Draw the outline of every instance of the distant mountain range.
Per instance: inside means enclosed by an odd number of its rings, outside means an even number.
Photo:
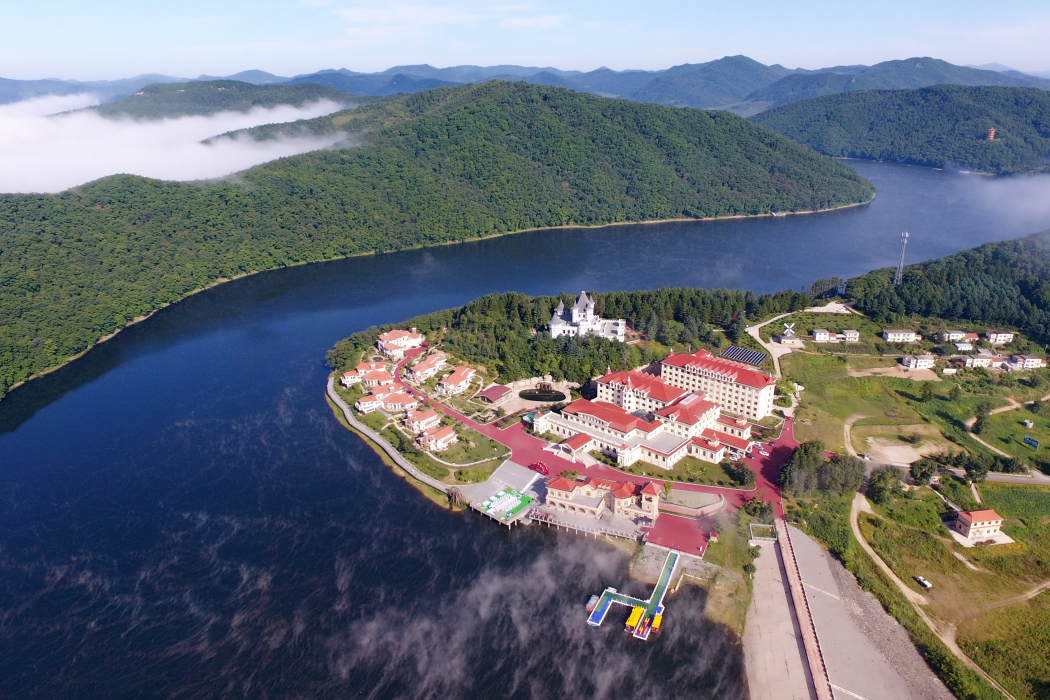
[[[1000,64],[961,66],[925,56],[870,65],[839,66],[815,70],[789,69],[777,64],[768,66],[744,56],[728,56],[718,60],[696,64],[685,64],[658,71],[599,69],[587,72],[510,65],[437,68],[427,65],[396,66],[378,73],[360,73],[345,69],[320,71],[312,74],[284,77],[258,70],[245,71],[223,78],[261,85],[315,83],[358,95],[373,96],[412,93],[432,88],[501,79],[562,87],[600,95],[674,106],[723,109],[747,116],[803,99],[858,90],[881,89],[915,89],[940,84],[1050,88],[1050,79],[1016,71]],[[42,95],[94,92],[107,102],[131,94],[149,84],[165,82],[190,82],[186,79],[146,74],[125,80],[84,82],[55,80],[23,81],[0,79],[0,104]],[[195,80],[216,80],[216,76],[203,75]]]

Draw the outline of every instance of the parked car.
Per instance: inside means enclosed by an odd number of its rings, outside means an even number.
[[[915,579],[923,589],[928,591],[933,587],[931,583],[922,576],[914,576]]]

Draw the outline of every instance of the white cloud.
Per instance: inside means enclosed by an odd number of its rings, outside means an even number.
[[[568,14],[561,14],[557,15],[547,15],[535,17],[515,17],[506,19],[501,22],[501,26],[512,28],[534,28],[549,29],[559,26],[565,22],[568,18]]]
[[[327,100],[307,104],[300,108],[285,106],[269,109],[256,109],[246,113],[226,112],[213,115],[151,121],[105,119],[93,112],[47,115],[96,103],[92,95],[40,98],[0,107],[0,192],[57,192],[107,175],[126,173],[167,180],[191,180],[218,177],[274,159],[321,148],[338,141],[340,136],[284,138],[260,143],[245,137],[221,139],[206,145],[200,141],[218,134],[270,123],[283,123],[320,116],[341,109],[341,105]]]

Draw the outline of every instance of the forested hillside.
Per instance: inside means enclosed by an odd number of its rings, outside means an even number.
[[[0,195],[0,378],[8,385],[62,361],[129,322],[214,281],[291,264],[468,239],[536,227],[821,209],[870,200],[874,189],[848,167],[734,115],[612,100],[555,88],[497,81],[480,85],[443,89],[391,98],[331,118],[325,123],[359,129],[355,149],[319,151],[265,164],[226,180],[207,183],[164,182],[131,176],[111,176],[57,195]]]
[[[569,306],[576,300],[570,295],[534,297],[513,293],[486,295],[458,309],[446,310],[407,320],[395,327],[416,328],[427,334],[448,328],[442,337],[443,347],[464,359],[485,365],[493,376],[504,382],[548,374],[582,384],[611,366],[614,371],[630,369],[662,357],[643,347],[600,338],[551,337],[545,329],[559,300]],[[631,327],[666,345],[684,344],[686,349],[695,349],[714,340],[710,324],[730,326],[735,319],[755,318],[804,308],[813,301],[808,295],[791,291],[756,296],[750,292],[685,288],[667,288],[659,290],[592,294],[597,313],[607,318],[627,318]],[[373,346],[380,332],[396,326],[386,326],[359,332],[340,342],[328,353],[328,364],[340,373],[360,362],[361,353]]]
[[[883,160],[937,167],[948,165],[992,173],[1040,172],[1050,169],[1050,92],[1034,88],[940,86],[915,90],[847,92],[793,103],[755,116],[752,120],[809,146],[826,155]],[[996,129],[995,140],[987,140],[991,128]]]
[[[1020,239],[988,244],[944,258],[905,267],[902,287],[895,290],[892,286],[894,269],[878,270],[848,281],[847,296],[857,300],[857,308],[880,322],[892,322],[902,314],[917,314],[953,320],[970,320],[986,324],[1021,328],[1031,338],[1041,343],[1050,343],[1050,230]]]
[[[845,66],[822,69],[814,72],[798,72],[759,89],[747,97],[748,101],[762,103],[769,107],[777,107],[801,100],[832,94],[852,91],[917,89],[937,85],[992,86],[1050,88],[1050,80],[1017,73],[1010,75],[999,72],[955,65],[942,60],[926,57],[888,61],[870,66]]]
[[[230,80],[214,80],[179,83],[159,83],[146,86],[131,96],[91,108],[106,117],[126,117],[157,119],[193,115],[206,115],[224,111],[246,112],[253,108],[268,108],[282,105],[301,106],[305,103],[326,99],[342,104],[354,99],[344,91],[313,83],[304,83],[292,85],[260,85]]]

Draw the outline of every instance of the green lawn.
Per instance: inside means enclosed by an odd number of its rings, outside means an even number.
[[[976,662],[1002,683],[1015,697],[1027,700],[1046,700],[1050,694],[1050,592],[1044,592],[1032,600],[987,612],[964,623],[958,628],[957,639],[962,649]]]
[[[458,425],[456,429],[459,439],[447,449],[437,454],[441,460],[455,464],[469,464],[483,460],[504,457],[509,455],[509,450],[499,443],[471,429]]]
[[[676,463],[672,469],[668,470],[644,461],[639,461],[632,465],[625,468],[617,466],[609,458],[602,456],[596,452],[590,452],[592,456],[609,465],[631,475],[652,477],[656,479],[734,488],[740,488],[739,484],[734,482],[721,464],[715,464],[700,460],[694,457],[686,457]]]
[[[860,343],[869,343],[883,330],[883,326],[875,323],[866,317],[854,314],[809,313],[800,312],[766,325],[760,329],[760,334],[764,341],[768,342],[771,336],[782,333],[784,329],[783,323],[795,324],[794,332],[800,337],[811,334],[814,329],[821,328],[834,333],[849,329],[860,331]],[[843,344],[838,344],[833,347],[845,349],[849,346]]]
[[[1041,413],[1034,413],[1026,407],[1017,410],[1002,413],[991,416],[989,427],[979,436],[985,441],[1001,450],[1021,459],[1031,464],[1033,458],[1041,458],[1050,448],[1050,420]],[[1025,434],[1040,442],[1040,448],[1037,450],[1025,444],[1023,440]],[[1025,428],[1023,424],[1024,420],[1033,420],[1034,428]]]
[[[927,488],[923,488],[916,491],[909,492],[909,497],[894,499],[892,503],[874,506],[877,513],[904,525],[919,527],[931,531],[935,531],[939,528],[941,521],[941,514],[948,510],[948,506],[935,494]]]

